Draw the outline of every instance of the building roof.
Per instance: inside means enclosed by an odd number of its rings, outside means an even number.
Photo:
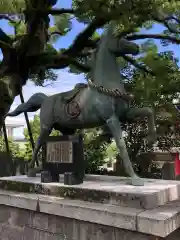
[[[7,127],[15,127],[13,128],[20,127],[24,127],[25,125],[24,121],[22,121],[22,119],[15,118],[11,118],[7,117],[5,121],[6,128]]]
[[[20,142],[18,143],[23,142],[23,143],[27,142],[27,139],[23,138],[14,138],[13,141],[16,142]]]

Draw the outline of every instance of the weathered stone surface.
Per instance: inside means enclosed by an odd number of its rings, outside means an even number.
[[[21,227],[23,228],[17,226],[7,225],[2,223],[1,225],[0,223],[0,239],[5,240],[21,240],[23,239],[24,231],[24,227]]]
[[[158,236],[165,237],[180,227],[180,201],[175,201],[162,206],[161,206],[152,210],[147,210],[142,212],[138,214],[137,219],[137,227],[138,231],[146,233],[153,233],[153,234]]]
[[[176,181],[154,180],[147,181],[145,186],[139,187],[130,186],[125,184],[123,178],[118,186],[117,177],[108,178],[107,176],[100,177],[95,175],[96,182],[92,180],[92,176],[81,185],[71,187],[62,185],[62,183],[40,184],[38,178],[33,179],[35,183],[31,183],[29,178],[22,176],[17,178],[19,181],[13,181],[13,177],[0,179],[3,184],[8,182],[13,189],[22,184],[27,184],[25,190],[33,187],[39,193],[29,193],[28,191],[20,192],[20,187],[18,192],[4,190],[0,190],[0,222],[3,232],[7,232],[8,227],[12,225],[12,232],[20,237],[23,228],[26,233],[32,229],[35,239],[49,239],[49,235],[53,236],[53,240],[56,236],[68,236],[67,239],[74,240],[80,240],[80,237],[74,239],[74,236],[82,236],[82,240],[85,235],[89,232],[90,238],[97,240],[106,239],[116,239],[117,232],[121,231],[121,236],[124,232],[124,239],[128,240],[132,238],[135,239],[136,235],[142,233],[137,239],[150,239],[150,235],[155,240],[155,236],[167,238],[172,236],[180,227],[180,207],[179,190],[180,182]],[[88,193],[93,193],[93,197],[84,200],[82,193]],[[59,194],[59,189],[63,190],[65,194]],[[156,206],[152,209],[148,209],[148,206]],[[106,229],[113,229],[113,233]],[[108,199],[105,193],[110,194]],[[122,197],[120,201],[120,197],[124,196],[124,202]],[[103,197],[98,201],[99,196]],[[101,231],[96,228],[104,229]],[[78,199],[82,196],[82,200]]]
[[[81,200],[90,202],[94,202],[122,206],[145,209],[152,209],[160,205],[164,205],[166,202],[175,200],[179,199],[180,193],[180,181],[150,180],[145,179],[145,186],[131,186],[127,184],[127,178],[113,177],[95,176],[87,177],[83,184],[79,185],[69,186],[63,184],[63,178],[61,177],[62,182],[58,183],[40,183],[40,177],[34,178],[28,178],[25,176],[16,176],[14,177],[8,177],[0,178],[0,188],[2,189],[15,191],[20,192],[36,193],[39,194],[55,196],[71,199]]]
[[[26,227],[25,227],[23,236],[23,240],[65,240],[67,239],[65,235],[64,234],[54,233],[56,234],[46,231],[45,231],[42,229],[37,229]]]
[[[143,234],[106,226],[99,224],[94,224],[82,221],[51,215],[40,213],[36,213],[31,211],[14,208],[0,205],[0,213],[3,208],[8,214],[12,212],[19,217],[13,222],[8,220],[0,223],[0,239],[7,240],[90,240],[120,240],[151,240],[151,236]],[[46,221],[46,224],[48,224],[48,229],[47,226],[42,227],[43,221]],[[24,225],[22,227],[22,221],[19,219],[21,218],[25,219]],[[38,218],[40,221],[39,223]],[[27,219],[30,218],[30,220]]]
[[[5,191],[0,194],[0,204],[31,210],[38,212],[50,214],[86,221],[100,224],[103,223],[104,225],[117,227],[132,230],[136,230],[136,222],[137,214],[143,210],[141,209],[130,208],[117,206],[89,202],[87,205],[87,202],[75,200],[69,200],[61,198],[51,196],[47,196],[21,193],[17,194],[13,192]],[[31,223],[31,227],[35,224],[40,224],[37,228],[43,228],[50,229],[47,223],[47,219],[44,219],[41,223],[42,215],[38,220],[37,215]],[[11,217],[11,221],[16,221],[18,216],[14,215],[12,210]],[[29,222],[31,218],[29,216],[28,220]],[[21,221],[25,221],[25,219],[21,219]]]
[[[81,221],[98,225],[101,225],[117,229],[124,229],[139,232],[146,234],[153,234],[155,236],[166,237],[180,227],[180,201],[174,201],[158,207],[152,210],[144,210],[140,209],[117,206],[106,204],[87,202],[76,200],[70,200],[57,197],[23,193],[19,193],[4,191],[0,193],[0,223],[10,224],[13,228],[16,226],[22,228],[26,226],[33,229],[43,229],[43,231],[60,234],[71,234],[70,240],[74,234],[82,230],[69,224],[69,219],[71,219],[73,223],[77,221]],[[56,219],[63,219],[63,222],[60,221]]]
[[[91,223],[86,221],[82,221],[70,218],[67,218],[50,214],[38,213],[34,211],[26,210],[14,207],[0,205],[0,213],[2,213],[5,218],[1,217],[0,224],[0,239],[5,240],[90,240],[131,240],[158,240],[162,239],[171,240],[179,240],[180,230],[177,230],[168,236],[163,238],[159,238],[152,234],[155,229],[149,228],[152,230],[151,235],[136,232],[100,224]]]
[[[61,234],[53,234],[53,233],[38,229],[35,229],[27,227],[20,228],[17,226],[13,227],[15,226],[3,224],[0,226],[1,233],[0,231],[0,239],[5,240],[65,240],[67,239],[65,235]]]

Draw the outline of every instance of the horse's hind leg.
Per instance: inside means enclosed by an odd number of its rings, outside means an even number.
[[[144,181],[137,176],[133,168],[132,164],[130,160],[124,139],[122,134],[122,130],[121,125],[118,119],[114,114],[113,116],[106,121],[107,124],[114,138],[118,149],[121,156],[124,168],[127,174],[127,175],[131,177],[131,179],[129,179],[129,183],[133,185],[137,185],[141,186],[144,185]]]
[[[115,116],[113,116],[106,121],[107,125],[109,128],[113,136],[116,143],[117,147],[119,150],[120,154],[122,158],[124,169],[125,167],[126,174],[130,177],[134,179],[137,179],[138,177],[134,171],[131,161],[130,161],[126,146],[122,133],[122,130],[121,125],[117,117]]]
[[[49,128],[46,126],[41,127],[40,135],[37,141],[36,142],[35,148],[34,148],[32,160],[29,165],[28,176],[31,177],[35,177],[36,175],[40,170],[39,168],[37,169],[34,168],[38,153],[41,147],[45,142],[48,136],[50,135],[52,128]]]

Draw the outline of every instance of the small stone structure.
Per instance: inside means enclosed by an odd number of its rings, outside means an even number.
[[[7,176],[18,175],[25,174],[27,170],[28,166],[28,162],[22,158],[20,157],[13,157],[6,152],[0,152],[0,177]]]
[[[174,163],[175,159],[175,153],[173,152],[151,152],[149,153],[142,153],[142,154],[138,156],[138,161],[141,167],[142,172],[147,170],[149,167],[153,162],[156,163],[160,170],[162,179],[167,180],[176,180]]]
[[[157,240],[163,239],[170,240],[179,240],[180,232],[180,182],[176,181],[156,180],[152,180],[145,179],[145,186],[129,186],[127,178],[103,176],[87,175],[83,184],[79,185],[68,186],[63,184],[63,180],[59,183],[40,183],[40,176],[33,178],[29,178],[25,176],[7,177],[0,178],[0,239],[10,240],[11,239],[18,240],[22,239],[31,240],[95,240]]]

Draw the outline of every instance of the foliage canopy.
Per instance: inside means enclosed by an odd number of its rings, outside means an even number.
[[[1,95],[9,96],[8,104],[3,100],[0,102],[2,107],[0,113],[1,118],[7,112],[14,99],[14,97],[20,93],[22,86],[26,84],[27,79],[31,79],[38,85],[43,85],[46,79],[56,81],[56,74],[53,70],[69,67],[70,71],[77,74],[84,73],[87,78],[90,68],[87,64],[92,50],[96,49],[97,44],[102,35],[97,32],[98,28],[105,29],[110,20],[114,20],[117,24],[115,34],[131,41],[138,41],[141,50],[139,55],[135,58],[125,55],[118,59],[121,73],[125,78],[126,87],[135,94],[136,106],[153,106],[156,113],[164,109],[172,114],[175,120],[176,113],[172,104],[172,100],[179,97],[179,93],[180,81],[178,60],[173,52],[166,49],[171,43],[180,45],[180,39],[179,35],[180,27],[180,2],[173,0],[169,1],[165,0],[149,0],[145,1],[139,0],[102,0],[72,0],[72,9],[56,8],[57,1],[43,0],[36,1],[34,0],[3,0],[0,6],[0,19],[6,19],[14,29],[14,35],[7,34],[0,28],[0,47],[3,54],[3,58],[0,68],[0,73],[1,77],[8,76],[11,86],[15,86],[11,97],[9,92],[2,91]],[[76,37],[66,49],[61,48],[59,49],[55,48],[53,44],[58,38],[66,35],[71,29],[74,18],[85,24],[85,29],[80,33]],[[153,34],[154,24],[158,24],[162,26],[163,30]],[[155,40],[160,40],[160,45],[164,47],[165,51],[159,49]],[[49,21],[51,16],[52,22]]]

